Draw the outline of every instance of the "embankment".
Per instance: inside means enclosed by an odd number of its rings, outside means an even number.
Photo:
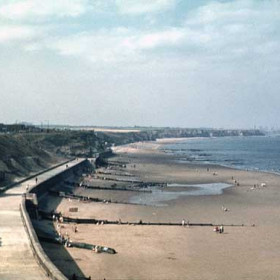
[[[65,280],[67,279],[64,275],[52,262],[46,254],[43,249],[39,241],[32,224],[30,217],[36,217],[40,199],[53,185],[58,183],[68,177],[74,174],[81,173],[91,167],[91,166],[88,160],[83,160],[81,161],[77,161],[77,163],[55,175],[50,177],[31,188],[27,194],[23,196],[20,207],[21,216],[29,238],[31,246],[34,256],[39,264],[43,269],[48,277],[52,279],[59,280]]]

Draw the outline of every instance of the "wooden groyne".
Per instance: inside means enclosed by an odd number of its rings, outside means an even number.
[[[70,193],[61,192],[53,190],[49,190],[48,192],[53,195],[56,195],[63,198],[67,198],[72,199],[79,200],[83,202],[89,202],[108,203],[120,204],[133,205],[138,205],[145,206],[145,204],[134,203],[126,202],[114,201],[110,199],[109,200],[92,197],[87,196],[77,195]]]
[[[52,220],[62,218],[63,222],[67,223],[84,224],[88,224],[111,225],[126,225],[153,226],[178,226],[183,227],[182,222],[145,222],[141,220],[134,222],[123,221],[119,220],[113,221],[101,219],[81,218],[73,218],[61,215],[61,213],[53,212],[47,212],[39,209],[39,213],[42,219]],[[184,224],[184,226],[201,227],[213,227],[221,225],[221,222],[220,224],[210,223],[197,223],[189,222]],[[241,224],[223,224],[223,226],[232,227],[244,227],[247,225]]]
[[[133,187],[109,187],[93,186],[85,184],[84,183],[80,184],[68,181],[64,181],[64,183],[71,186],[84,188],[89,189],[100,190],[117,191],[123,191],[140,192],[144,192],[151,193],[152,191],[153,190],[139,189],[141,188],[137,186]]]
[[[95,176],[96,179],[110,181],[120,182],[135,183],[143,183],[143,181],[137,180],[138,179],[132,180],[133,179],[128,180],[130,179],[116,178],[111,178],[100,176],[96,175],[98,176]]]
[[[127,177],[135,177],[134,175],[126,173],[119,172],[103,171],[98,170],[97,173],[97,174],[106,175],[120,176]]]
[[[48,235],[42,235],[38,234],[38,237],[40,241],[51,243],[59,245],[62,245],[66,247],[70,247],[90,250],[99,253],[104,252],[102,253],[115,254],[117,253],[115,249],[113,248],[107,247],[100,245],[91,244],[82,242],[78,242],[70,241],[70,239],[62,236]]]

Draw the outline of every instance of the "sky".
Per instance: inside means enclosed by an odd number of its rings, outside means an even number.
[[[17,0],[0,0],[0,123],[25,122],[78,125],[119,126],[155,126],[227,128],[280,127],[280,0],[222,0],[218,1],[196,0]]]

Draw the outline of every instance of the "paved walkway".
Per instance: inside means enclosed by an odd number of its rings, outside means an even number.
[[[29,240],[22,221],[19,209],[19,205],[21,201],[21,196],[26,190],[27,184],[31,187],[35,185],[35,179],[33,178],[8,190],[0,195],[0,280],[24,280],[22,279],[35,280],[48,279],[45,275],[35,259],[30,245]],[[38,176],[38,183],[51,177],[65,170],[66,166],[63,165],[54,169],[44,173]],[[78,159],[67,164],[71,167],[81,162],[84,159]]]

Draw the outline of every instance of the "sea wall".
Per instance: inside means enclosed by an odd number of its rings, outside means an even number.
[[[62,165],[66,165],[69,162],[73,160],[74,159],[69,159],[71,160],[68,160],[53,166],[31,175],[20,180],[9,184],[2,187],[0,187],[0,192],[4,192],[10,189],[19,184],[24,183],[24,182],[36,177],[44,173],[52,170]]]
[[[38,182],[38,184],[29,190],[29,193],[34,193],[36,194],[38,198],[43,195],[53,186],[68,177],[74,174],[85,172],[87,171],[90,165],[89,161],[88,160],[84,160],[77,164],[72,167],[68,167],[67,163],[66,165],[65,163],[65,170],[56,175],[45,180],[41,182]]]
[[[26,202],[27,200],[25,195],[23,195],[22,200],[20,204],[20,211],[23,223],[29,238],[33,254],[38,263],[43,269],[49,278],[55,280],[68,280],[62,273],[51,261],[44,251],[39,241],[29,216],[27,207]],[[68,168],[65,164],[65,170],[43,181],[38,183],[37,185],[30,189],[29,193],[35,193],[39,197],[47,192],[50,187],[67,177],[77,172],[82,172],[87,170],[90,168],[90,164],[88,160],[85,160],[73,166]]]
[[[67,279],[57,268],[51,261],[46,254],[43,249],[39,241],[34,229],[26,208],[25,198],[23,196],[22,202],[20,205],[20,211],[23,223],[29,238],[32,251],[35,258],[40,266],[42,267],[46,274],[50,279],[57,280],[67,280]]]

